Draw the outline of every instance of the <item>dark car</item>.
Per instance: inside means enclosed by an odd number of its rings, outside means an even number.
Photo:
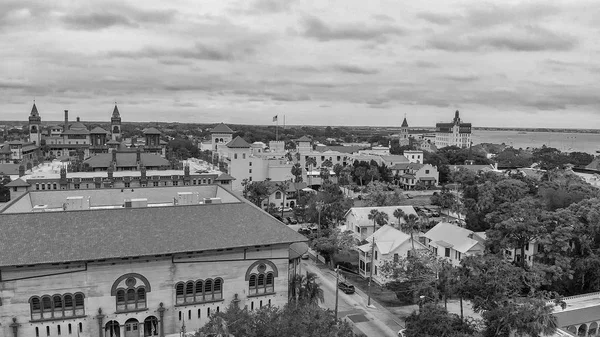
[[[311,234],[311,230],[307,228],[299,228],[298,231],[298,233],[303,235],[307,235]]]
[[[289,224],[297,224],[298,222],[297,220],[291,217],[288,217],[286,218]]]
[[[284,222],[282,217],[280,215],[276,214],[274,214],[273,217],[274,217],[278,220],[282,222]]]
[[[339,290],[340,290],[347,294],[353,294],[355,291],[355,287],[352,285],[348,283],[344,282],[339,282],[338,284]]]

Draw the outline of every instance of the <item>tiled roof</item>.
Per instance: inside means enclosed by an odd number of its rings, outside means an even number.
[[[151,128],[147,128],[143,130],[143,133],[146,134],[159,134],[160,136],[161,132],[160,131],[153,127],[149,127]]]
[[[468,236],[474,234],[474,232],[450,223],[440,222],[426,233],[423,235],[427,238],[434,242],[439,242],[443,247],[445,243],[461,253],[466,253],[480,242],[471,238]]]
[[[389,167],[392,170],[405,170],[407,169],[418,170],[424,166],[426,164],[408,163],[399,163]]]
[[[149,153],[141,153],[141,165],[147,167],[166,167],[170,165],[169,161],[157,155]],[[112,161],[112,153],[102,153],[91,157],[84,161],[86,163],[92,168],[108,168]],[[126,153],[116,153],[117,167],[130,167],[137,166],[137,154],[134,152],[130,152]]]
[[[31,186],[30,184],[23,180],[19,178],[5,185],[7,187],[26,187]]]
[[[0,164],[0,173],[3,173],[9,175],[17,175],[19,172],[19,168],[20,164],[4,163],[6,164]]]
[[[304,242],[305,238],[256,207],[240,201],[240,203],[121,209],[12,214],[0,214],[0,222],[3,226],[0,236],[0,266],[24,265],[159,255],[262,245]]]
[[[229,148],[250,148],[250,144],[241,137],[239,136],[238,136],[226,145]]]
[[[300,138],[295,140],[298,142],[312,142],[312,139],[311,139],[305,135]]]
[[[226,173],[224,173],[220,175],[214,180],[217,181],[234,180],[236,179],[230,175]]]
[[[233,130],[223,123],[221,123],[217,125],[212,129],[211,128],[210,133],[216,133],[233,134],[234,132]]]
[[[100,127],[96,127],[90,131],[90,134],[107,134],[108,132],[102,128]]]

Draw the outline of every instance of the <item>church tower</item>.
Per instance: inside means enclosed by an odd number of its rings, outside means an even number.
[[[29,118],[29,141],[34,143],[40,147],[41,141],[41,119],[34,101],[34,102]]]
[[[408,130],[409,126],[407,122],[406,116],[405,116],[402,123],[401,128],[400,134],[401,136],[401,140],[407,140],[409,139],[409,135]]]
[[[121,119],[119,111],[115,101],[115,106],[112,114],[111,121],[111,130],[112,140],[120,140],[121,138]]]

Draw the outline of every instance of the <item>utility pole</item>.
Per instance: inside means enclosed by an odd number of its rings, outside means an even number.
[[[339,290],[339,266],[340,265],[336,266],[336,284],[335,303],[335,318],[337,322],[338,316],[338,300],[339,294],[338,296]]]

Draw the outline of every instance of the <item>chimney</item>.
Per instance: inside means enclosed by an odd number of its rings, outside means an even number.
[[[78,122],[80,122],[80,118],[78,115],[76,118],[77,123]]]
[[[64,131],[67,131],[68,129],[68,110],[64,110],[64,120],[65,118],[64,127]]]

